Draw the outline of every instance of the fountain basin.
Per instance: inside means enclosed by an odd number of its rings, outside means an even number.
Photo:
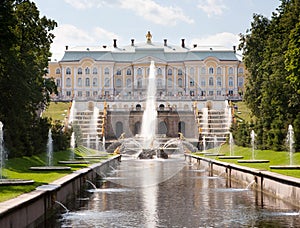
[[[208,153],[203,155],[208,156],[215,156],[220,157],[218,156],[223,156],[226,154],[216,153]]]
[[[244,157],[242,156],[220,156],[217,158],[222,159],[241,159]]]
[[[34,183],[34,180],[30,180],[18,179],[0,179],[0,186],[18,185],[29,185]]]
[[[269,163],[269,160],[239,160],[236,162],[241,163]]]
[[[36,167],[31,167],[28,169],[35,171],[64,171],[71,170],[71,167],[63,166],[40,166]]]
[[[280,169],[295,170],[300,170],[300,166],[298,165],[279,165],[275,166],[269,166],[270,169]]]
[[[89,161],[75,160],[70,160],[68,161],[58,161],[59,164],[89,164],[90,162]]]

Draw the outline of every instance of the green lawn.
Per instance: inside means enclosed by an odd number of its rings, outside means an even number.
[[[48,117],[53,119],[51,120],[58,120],[63,121],[66,116],[68,112],[68,110],[71,104],[70,102],[51,102],[49,106],[45,111],[43,114],[43,117]]]
[[[295,177],[300,178],[300,170],[284,170],[270,169],[269,166],[280,165],[289,165],[290,163],[289,152],[285,151],[280,152],[268,150],[255,150],[255,159],[260,160],[270,160],[270,163],[238,163],[237,160],[247,160],[252,159],[252,148],[248,148],[244,147],[234,146],[233,148],[232,155],[243,156],[243,159],[220,159],[217,157],[209,157],[214,159],[219,160],[230,163],[238,164],[239,165],[258,169],[262,170],[266,170],[286,175]],[[228,156],[230,153],[229,145],[225,144],[220,148],[219,153],[223,153]],[[295,152],[297,153],[293,153],[293,165],[300,165],[300,153]],[[213,152],[216,150],[212,149],[211,151]],[[197,155],[197,153],[194,154]]]
[[[36,181],[33,185],[21,186],[0,186],[0,202],[13,198],[23,193],[32,191],[39,185],[47,184],[53,181],[73,172],[74,171],[88,166],[87,164],[65,165],[71,167],[71,171],[35,171],[29,170],[30,167],[35,166],[46,166],[47,157],[46,153],[42,153],[42,154],[30,157],[26,157],[10,159],[6,162],[5,167],[2,172],[4,177],[10,179],[27,179]],[[65,160],[70,160],[71,155],[71,151],[66,151],[54,152],[53,157],[54,158],[53,165],[65,166],[57,163],[58,161]],[[95,151],[86,149],[81,147],[76,149],[75,156],[83,156],[88,155],[95,154]],[[101,160],[93,160],[93,162],[98,162]],[[107,159],[109,157],[103,157],[103,159]]]

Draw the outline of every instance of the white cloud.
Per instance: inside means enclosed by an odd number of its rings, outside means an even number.
[[[203,11],[210,17],[214,15],[218,15],[218,16],[223,14],[224,10],[228,9],[227,8],[227,7],[223,2],[223,0],[200,0],[198,5],[196,6]]]
[[[90,8],[99,8],[105,6],[111,6],[129,10],[132,11],[139,16],[144,18],[144,19],[160,25],[172,26],[176,25],[178,21],[182,21],[190,24],[194,22],[192,19],[185,15],[182,9],[178,7],[168,6],[163,6],[159,4],[152,0],[92,0],[65,0],[65,2],[69,4],[73,7],[77,9],[81,9],[82,10]]]
[[[56,28],[53,32],[55,37],[51,46],[51,51],[53,55],[52,59],[60,60],[62,57],[66,46],[72,47],[79,46],[100,45],[111,45],[113,41],[112,40],[119,37],[117,35],[104,29],[99,27],[95,27],[91,32],[80,29],[73,25],[67,24],[62,24]]]
[[[239,35],[227,32],[222,32],[224,33],[219,33],[212,35],[204,36],[206,37],[192,39],[191,44],[196,44],[199,46],[209,46],[211,47],[216,46],[220,46],[225,47],[229,49],[232,49],[233,46],[238,46],[239,42]]]
[[[157,24],[172,26],[176,25],[177,21],[182,21],[190,24],[194,22],[194,21],[184,14],[181,8],[169,6],[169,7],[162,6],[151,0],[121,0],[120,3],[120,7],[126,9],[132,10],[133,11],[138,15],[149,21],[151,21]]]

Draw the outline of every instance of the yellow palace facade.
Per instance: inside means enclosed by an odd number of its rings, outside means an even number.
[[[146,37],[146,41],[137,44],[133,38],[128,46],[119,46],[116,39],[113,40],[113,45],[109,46],[77,47],[69,49],[67,45],[63,58],[59,61],[55,62],[49,62],[48,74],[46,76],[54,79],[58,88],[59,94],[52,98],[56,100],[70,100],[75,98],[77,100],[127,100],[142,99],[146,93],[150,62],[154,60],[156,71],[157,97],[162,99],[171,100],[183,100],[187,99],[198,100],[211,100],[240,99],[244,90],[245,76],[245,68],[243,63],[239,60],[234,46],[233,49],[226,49],[218,47],[202,47],[195,45],[192,47],[187,47],[183,38],[179,45],[170,45],[166,39],[161,42],[152,42],[152,36],[149,31]]]

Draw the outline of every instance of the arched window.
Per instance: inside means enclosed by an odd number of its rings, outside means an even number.
[[[129,67],[126,72],[127,75],[131,75],[131,69]]]
[[[167,85],[168,87],[172,87],[172,78],[170,76],[167,81]]]
[[[209,80],[209,86],[213,86],[214,85],[213,78],[214,77],[210,77]]]
[[[93,74],[97,74],[97,68],[95,66],[93,69]]]
[[[228,85],[231,87],[235,85],[234,84],[233,77],[229,77]]]
[[[86,78],[85,81],[85,86],[89,87],[90,85],[90,78]]]
[[[241,87],[244,85],[244,78],[242,77],[238,77],[238,86]]]
[[[179,87],[183,87],[183,82],[182,78],[178,78],[178,85]]]
[[[172,75],[172,69],[168,69],[168,75]]]
[[[228,72],[231,76],[234,72],[233,71],[233,68],[231,66],[228,70]]]
[[[139,68],[137,70],[137,75],[142,75],[142,70],[143,69]]]
[[[85,74],[90,74],[90,69],[87,67],[85,70]]]
[[[217,69],[217,73],[219,76],[222,72],[222,71],[221,67],[218,67]]]
[[[117,80],[116,78],[116,87],[121,87],[122,85],[122,80],[118,78]]]
[[[182,69],[178,69],[178,75],[181,75],[179,76],[183,75],[183,73]]]
[[[105,76],[106,75],[109,75],[109,68],[106,67],[104,71]]]
[[[162,69],[160,68],[157,69],[157,74],[160,75],[162,75]]]
[[[71,87],[71,78],[67,78],[66,81],[66,87]]]
[[[82,78],[78,78],[77,84],[80,88],[82,85]]]
[[[78,72],[77,72],[79,75],[82,74],[82,68],[78,68]]]
[[[116,75],[120,75],[119,76],[121,75],[121,70],[119,68],[116,73]]]
[[[138,78],[137,85],[138,88],[142,88],[142,78]]]
[[[71,74],[71,69],[68,67],[66,70],[66,74],[69,75]]]
[[[201,77],[201,87],[205,87],[206,85],[206,81],[205,77]]]
[[[97,78],[93,78],[93,86],[96,87],[97,85]]]
[[[201,69],[201,74],[204,75],[206,74],[206,69],[207,68],[203,67]]]
[[[60,68],[57,68],[56,70],[56,74],[60,74],[61,73]]]
[[[215,68],[211,67],[209,69],[209,74],[214,74],[214,69]]]
[[[217,86],[222,86],[222,84],[221,77],[217,77]]]
[[[238,71],[239,74],[243,74],[244,70],[243,68],[239,68]]]
[[[105,87],[109,87],[110,86],[110,82],[109,78],[105,78],[105,82],[104,85]]]
[[[130,78],[129,77],[126,81],[126,86],[127,88],[131,88],[131,85],[132,83]]]
[[[194,67],[190,68],[190,75],[193,76],[194,76],[195,72],[194,68],[192,68]]]
[[[59,87],[61,86],[61,80],[60,79],[56,79],[56,86]]]

